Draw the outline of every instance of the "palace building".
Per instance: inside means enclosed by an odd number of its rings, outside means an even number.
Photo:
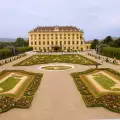
[[[41,27],[38,27],[34,29],[28,33],[29,41],[29,46],[33,47],[33,50],[36,51],[44,52],[53,51],[59,50],[60,51],[82,51],[89,50],[90,48],[90,44],[85,44],[84,37],[84,32],[76,27],[70,26],[61,26],[43,27],[39,26]]]

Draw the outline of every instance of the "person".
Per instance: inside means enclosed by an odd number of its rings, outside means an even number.
[[[98,64],[96,64],[96,70],[98,68]]]

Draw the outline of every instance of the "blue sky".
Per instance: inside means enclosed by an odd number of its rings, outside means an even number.
[[[89,40],[97,38],[101,39],[107,36],[108,35],[110,35],[114,37],[119,37],[120,35],[120,0],[1,0],[0,3],[0,38],[10,38],[23,37],[27,37],[28,31],[38,26],[45,26],[60,25],[64,26],[69,25],[77,26],[79,28],[84,30],[85,34],[85,40]]]

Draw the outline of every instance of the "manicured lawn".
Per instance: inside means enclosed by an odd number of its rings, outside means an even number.
[[[24,60],[17,64],[16,65],[26,66],[39,64],[52,63],[58,63],[56,62],[61,63],[68,63],[79,64],[88,65],[92,65],[97,64],[96,62],[84,57],[80,55],[76,55],[70,54],[72,55],[34,55],[31,57]]]
[[[7,78],[4,82],[0,83],[0,88],[4,89],[0,92],[5,92],[10,90],[15,87],[15,86],[20,80],[21,79],[17,79],[13,77],[8,77],[10,78]]]
[[[101,75],[94,77],[94,80],[98,83],[104,88],[110,90],[111,90],[111,87],[115,86],[116,83],[111,79],[104,75]]]

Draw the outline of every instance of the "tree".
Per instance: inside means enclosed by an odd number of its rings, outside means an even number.
[[[120,38],[119,38],[115,40],[112,46],[113,47],[120,47]]]
[[[104,44],[108,44],[109,45],[113,44],[114,41],[111,36],[107,36],[103,41]]]
[[[21,47],[26,46],[26,41],[22,38],[20,37],[16,39],[15,44],[16,47]]]
[[[91,42],[91,47],[92,49],[96,49],[96,47],[99,43],[98,39],[94,39],[92,43]]]

